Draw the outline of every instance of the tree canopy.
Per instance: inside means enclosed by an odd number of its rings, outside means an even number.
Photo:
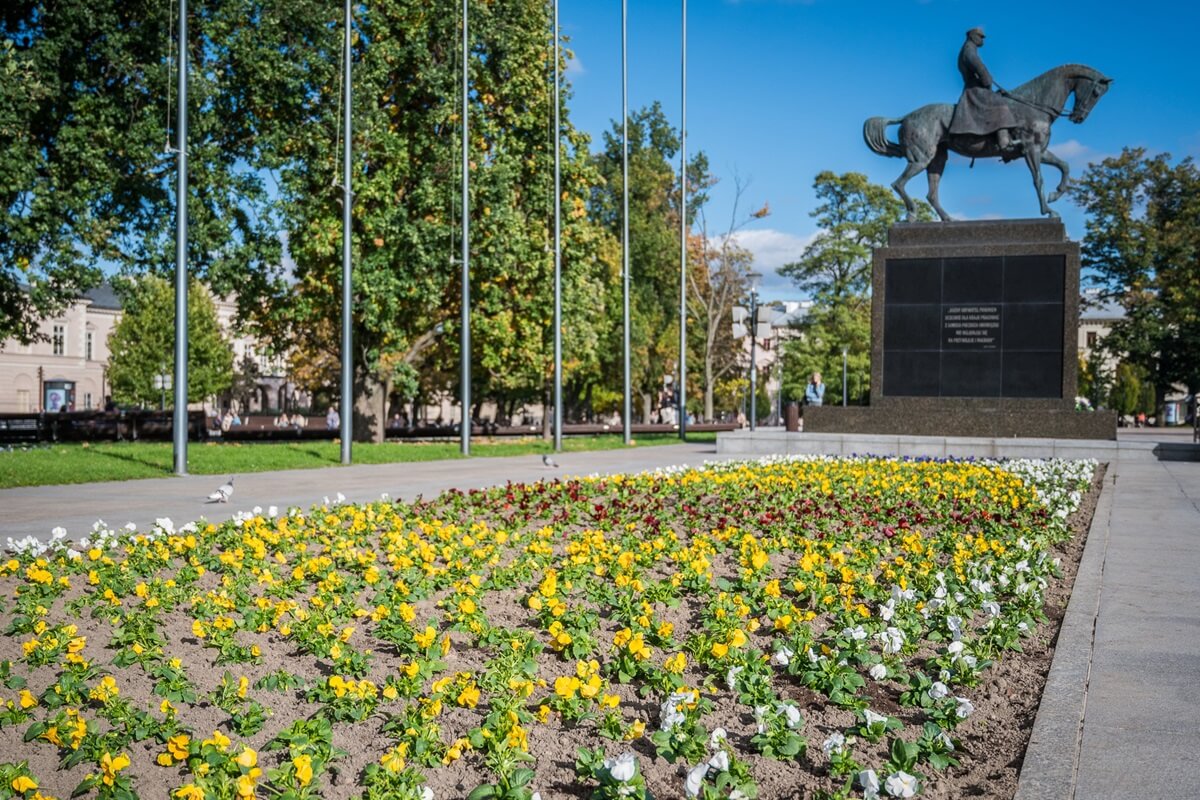
[[[154,376],[165,373],[174,374],[174,287],[170,282],[153,275],[147,275],[125,286],[122,317],[110,335],[108,343],[111,354],[107,373],[114,399],[119,404],[157,404],[161,396],[160,390],[154,386]],[[219,325],[212,293],[196,280],[192,280],[188,292],[188,402],[201,402],[230,388],[233,378],[233,351]]]
[[[820,372],[827,383],[826,404],[842,402],[843,349],[846,353],[847,391],[856,403],[867,397],[870,386],[870,302],[872,250],[885,245],[889,228],[901,219],[905,206],[888,188],[872,183],[861,173],[835,174],[826,170],[815,177],[814,190],[821,203],[812,213],[820,229],[799,260],[780,269],[813,298],[813,304],[800,327],[800,335],[787,343],[784,350],[784,395],[790,399],[802,400],[805,384],[813,372]],[[922,219],[932,218],[927,205],[918,207]]]
[[[1082,249],[1082,262],[1104,299],[1117,301],[1125,309],[1125,317],[1115,323],[1103,342],[1105,348],[1142,372],[1155,389],[1157,410],[1161,411],[1166,393],[1172,384],[1185,384],[1192,393],[1200,386],[1200,173],[1191,157],[1174,163],[1169,153],[1150,156],[1141,148],[1126,148],[1121,154],[1090,166],[1073,190],[1075,200],[1088,212],[1087,232]]]

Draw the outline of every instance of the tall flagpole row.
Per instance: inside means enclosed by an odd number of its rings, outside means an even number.
[[[687,259],[687,143],[687,0],[682,0],[681,100],[681,164],[680,239],[681,246],[680,261],[680,297],[679,318],[680,340],[678,399],[679,433],[681,439],[686,439],[687,422],[686,405],[686,362],[687,328],[686,307],[687,275],[686,271]]]
[[[188,434],[188,316],[187,294],[188,290],[187,257],[188,220],[187,201],[188,170],[187,155],[188,63],[187,0],[180,0],[177,132],[176,245],[175,300],[175,349],[173,433],[174,473],[181,476],[188,474],[187,456]]]
[[[562,300],[561,271],[561,185],[560,164],[561,142],[560,103],[560,62],[559,1],[553,0],[553,31],[554,45],[553,49],[554,75],[553,102],[554,198],[554,306],[553,315],[554,381],[553,392],[554,422],[553,445],[556,452],[562,450]]]
[[[623,288],[623,355],[624,371],[623,414],[622,418],[624,443],[629,446],[632,442],[631,418],[632,414],[631,369],[630,291],[629,224],[628,107],[627,22],[628,0],[622,0],[622,266]]]
[[[351,0],[346,0],[343,51],[344,116],[343,121],[343,176],[342,287],[341,327],[341,379],[340,454],[342,464],[350,464],[352,457],[353,409],[353,364],[351,308],[352,304],[351,215],[353,195],[351,189],[352,126],[351,39],[352,17]]]
[[[469,246],[469,127],[468,112],[469,68],[468,0],[462,0],[462,143],[461,211],[462,225],[461,250],[461,280],[460,383],[461,405],[460,450],[463,455],[470,455],[471,423],[471,386],[470,297]]]

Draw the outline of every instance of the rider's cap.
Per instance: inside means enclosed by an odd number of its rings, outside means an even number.
[[[966,35],[969,37],[973,34],[977,35],[981,38],[985,38],[985,34],[982,28],[976,27],[968,30]]]

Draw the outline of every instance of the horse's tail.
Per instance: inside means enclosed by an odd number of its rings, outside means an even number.
[[[863,138],[868,147],[874,152],[881,155],[892,157],[904,157],[903,147],[887,139],[886,130],[888,126],[902,122],[902,120],[882,117],[872,117],[865,121],[863,128]]]

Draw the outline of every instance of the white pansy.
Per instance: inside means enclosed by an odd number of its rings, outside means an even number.
[[[786,717],[787,726],[793,729],[799,726],[802,722],[802,717],[798,708],[794,704],[781,702],[776,704],[776,710]]]
[[[604,765],[613,779],[622,783],[630,780],[636,775],[637,763],[635,754],[630,751],[626,751],[616,758],[605,760]]]
[[[274,518],[278,516],[278,507],[274,505],[270,505],[267,510],[267,516],[270,518]]]
[[[843,734],[834,732],[824,740],[822,747],[827,756],[844,751],[846,740]]]
[[[877,663],[870,668],[869,675],[875,680],[880,681],[886,678],[888,674],[888,668],[882,663]]]
[[[727,671],[725,683],[730,691],[736,690],[737,676],[745,668],[741,666],[733,666]]]
[[[420,796],[421,800],[434,800],[434,793],[430,786],[427,786],[422,787]]]
[[[156,519],[155,524],[157,527],[169,534],[174,533],[175,529],[173,521],[170,518],[165,517]]]
[[[686,720],[686,716],[672,705],[669,710],[662,712],[660,729],[664,731],[669,731],[678,725],[683,724]]]
[[[946,617],[946,625],[954,640],[962,639],[961,618],[957,616],[951,615]]]
[[[912,798],[917,794],[918,788],[918,782],[915,777],[901,770],[888,776],[885,783],[885,787],[888,794],[894,797],[905,798]]]
[[[864,800],[876,800],[878,796],[880,785],[877,773],[874,770],[868,769],[859,772],[858,777],[859,783],[863,790],[863,796]]]
[[[846,627],[841,631],[842,636],[846,637],[854,641],[861,641],[866,639],[868,635],[865,629],[860,624],[853,627]]]
[[[895,603],[894,599],[889,599],[886,603],[880,606],[879,611],[879,615],[882,620],[886,622],[891,620],[893,618],[895,610]]]
[[[974,707],[970,700],[966,698],[956,696],[955,699],[957,706],[955,710],[956,716],[960,719],[967,719],[974,711]]]
[[[988,614],[989,617],[998,618],[1001,614],[1001,607],[999,603],[994,601],[985,601],[981,607],[984,612]]]
[[[928,694],[932,700],[936,701],[946,697],[949,693],[948,687],[940,681],[938,681],[933,683],[928,692]]]
[[[707,774],[708,768],[708,763],[703,763],[688,771],[685,781],[684,790],[687,797],[694,798],[699,795],[704,780]]]
[[[727,739],[727,731],[722,727],[718,727],[712,731],[709,741],[709,748],[715,750],[721,747]]]
[[[889,627],[884,631],[875,635],[883,644],[883,652],[886,654],[894,654],[900,651],[905,641],[905,635],[903,631],[895,627]]]
[[[757,724],[756,729],[757,733],[762,734],[766,732],[766,714],[769,709],[765,706],[756,706],[754,709],[754,717]]]
[[[868,727],[878,724],[886,724],[888,720],[888,717],[874,712],[869,709],[864,709],[863,711],[865,723]]]
[[[713,755],[707,763],[709,767],[718,772],[724,772],[728,770],[730,763],[728,751],[720,750]]]
[[[776,650],[771,659],[771,663],[777,666],[788,666],[791,660],[794,655],[794,651],[785,646],[781,646]]]

